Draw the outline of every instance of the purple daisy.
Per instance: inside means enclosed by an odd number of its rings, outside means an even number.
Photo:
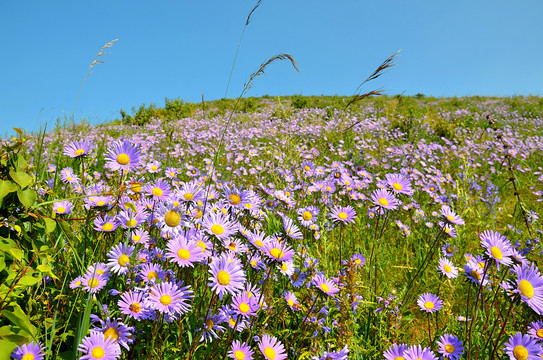
[[[245,318],[249,318],[251,316],[255,316],[258,309],[259,309],[259,305],[257,303],[258,300],[247,292],[239,293],[233,297],[231,305],[235,313]]]
[[[309,207],[302,208],[298,210],[298,219],[303,227],[308,227],[314,223],[320,211],[316,206],[307,206]]]
[[[463,219],[453,212],[449,206],[445,205],[443,205],[440,211],[441,213],[448,222],[455,225],[464,225],[465,223]]]
[[[295,225],[292,219],[286,216],[282,217],[283,223],[283,227],[286,235],[289,237],[293,239],[302,239],[303,235],[297,225]]]
[[[184,236],[177,236],[169,241],[168,240],[166,257],[170,259],[177,264],[182,267],[186,267],[188,266],[193,267],[195,262],[199,262],[205,259],[205,254],[199,244],[194,241],[188,239]]]
[[[408,346],[404,344],[393,344],[392,347],[391,347],[384,351],[383,355],[385,359],[385,360],[389,360],[404,359],[405,353],[406,350]]]
[[[320,289],[323,292],[328,295],[334,295],[339,292],[339,288],[331,280],[327,279],[324,275],[320,274],[313,278],[314,283],[316,287]]]
[[[83,278],[82,283],[84,291],[85,290],[90,292],[91,293],[95,293],[101,290],[107,283],[108,279],[105,275],[101,275],[97,273],[87,273]]]
[[[277,261],[282,261],[282,262],[290,260],[294,257],[294,250],[284,242],[280,242],[276,239],[272,239],[264,244],[264,251],[267,256],[272,260]]]
[[[287,358],[287,354],[283,345],[277,338],[266,334],[261,338],[263,339],[259,343],[259,348],[262,353],[267,360],[282,360]]]
[[[78,348],[79,351],[84,353],[80,360],[116,360],[121,354],[120,346],[111,338],[106,338],[102,332],[94,331],[91,330],[90,334],[84,338]]]
[[[124,172],[129,172],[136,168],[140,165],[140,157],[141,153],[138,147],[133,145],[127,140],[122,141],[118,140],[109,148],[105,157],[107,166],[112,170],[116,171],[120,170]]]
[[[218,213],[207,213],[203,219],[202,225],[205,231],[210,235],[215,236],[219,239],[223,240],[227,239],[231,236],[236,233],[237,227],[231,222],[220,212]]]
[[[75,158],[82,157],[88,155],[93,148],[93,145],[86,139],[79,141],[73,141],[64,147],[63,154],[70,157]]]
[[[228,353],[228,355],[231,359],[236,360],[251,360],[253,359],[254,351],[251,350],[250,346],[245,343],[241,343],[240,341],[234,340],[232,344],[232,346]]]
[[[517,275],[516,290],[513,291],[520,294],[522,302],[526,303],[531,308],[539,315],[543,315],[543,278],[535,265],[531,264],[532,265],[514,265],[514,271]]]
[[[192,298],[191,292],[186,291],[175,283],[171,282],[164,282],[166,283],[156,284],[152,287],[147,300],[150,308],[157,310],[161,313],[172,315],[187,313],[190,309],[191,305],[187,302]]]
[[[108,316],[105,321],[101,320],[99,317],[95,317],[101,325],[99,327],[95,326],[91,331],[94,330],[102,332],[104,335],[105,339],[111,338],[115,342],[119,344],[128,350],[130,349],[129,344],[134,343],[134,335],[133,337],[134,328],[126,325],[119,319],[115,319],[111,320]]]
[[[397,208],[399,204],[398,200],[394,196],[393,194],[384,189],[378,189],[372,192],[371,197],[374,203],[380,207],[389,210],[393,210]]]
[[[447,243],[442,247],[442,251],[444,255],[445,256],[449,258],[453,257],[455,252],[455,249],[453,245]]]
[[[334,222],[349,223],[353,223],[355,222],[354,218],[356,217],[356,213],[354,209],[350,206],[345,206],[347,207],[336,207],[332,209],[330,213],[330,217]]]
[[[17,346],[11,355],[11,357],[15,359],[34,360],[42,360],[46,354],[44,353],[45,349],[41,343],[30,342],[30,343]]]
[[[431,313],[435,312],[441,309],[443,303],[441,299],[437,296],[433,294],[429,293],[424,293],[419,297],[417,302],[421,310],[426,312]]]
[[[73,204],[69,201],[65,201],[55,202],[53,205],[53,211],[57,214],[68,214],[72,213],[73,208]]]
[[[543,342],[543,321],[535,321],[530,323],[528,332],[531,337],[532,335],[532,338],[537,339],[540,343]]]
[[[508,266],[512,265],[513,262],[511,258],[512,254],[511,245],[507,238],[499,233],[492,230],[484,231],[480,236],[481,241],[483,246],[486,250],[487,255],[491,258],[495,260],[499,271],[501,265]]]
[[[164,280],[165,276],[165,272],[160,265],[153,263],[147,263],[149,264],[144,264],[140,267],[139,272],[140,275],[145,283],[151,282],[155,282],[160,279],[160,280]]]
[[[464,349],[463,342],[455,336],[447,334],[442,335],[444,336],[440,336],[439,340],[436,342],[439,347],[438,352],[445,358],[449,358],[455,360],[459,359],[462,354]]]
[[[107,263],[107,265],[113,273],[118,274],[127,274],[129,271],[128,266],[130,262],[130,258],[133,254],[135,249],[133,246],[121,243],[113,247],[107,255],[109,260]]]
[[[441,258],[439,261],[438,269],[441,273],[443,275],[450,279],[452,278],[456,278],[458,275],[458,270],[451,261],[446,258]]]
[[[144,318],[146,316],[147,310],[144,305],[144,300],[143,293],[130,291],[122,294],[120,299],[118,301],[118,306],[122,313],[127,315],[137,320]]]
[[[213,261],[210,265],[209,271],[212,276],[209,277],[210,282],[209,286],[217,293],[218,293],[221,301],[226,291],[232,295],[233,295],[242,290],[246,279],[245,274],[237,261],[232,261],[232,259],[224,255],[220,257],[213,259]]]
[[[118,221],[114,216],[106,215],[104,216],[99,216],[94,219],[94,228],[96,231],[103,232],[111,232],[113,231],[120,225]]]
[[[154,200],[163,200],[169,197],[171,193],[171,188],[169,184],[163,180],[159,179],[153,184],[148,185],[144,186],[143,190],[149,195],[152,196],[153,201]]]
[[[285,292],[284,297],[287,304],[291,310],[295,311],[299,311],[301,308],[301,306],[296,296],[293,292],[287,291],[289,292]]]
[[[419,345],[415,345],[408,347],[405,352],[404,355],[405,360],[438,360],[438,359],[431,349],[427,348],[423,348]]]
[[[387,184],[391,187],[393,192],[401,194],[412,195],[413,191],[411,187],[410,181],[401,174],[386,174],[386,178]]]
[[[534,339],[527,335],[523,335],[523,334],[519,332],[509,338],[508,342],[505,343],[505,352],[509,355],[510,359],[534,360],[541,359],[540,354],[542,350],[541,345]]]

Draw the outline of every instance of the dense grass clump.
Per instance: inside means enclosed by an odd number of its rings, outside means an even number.
[[[97,126],[71,124],[54,131],[2,140],[0,194],[0,354],[53,359],[378,359],[496,358],[531,359],[540,356],[543,337],[543,277],[539,269],[541,254],[542,147],[543,103],[539,98],[480,98],[382,97],[362,99],[348,107],[350,97],[306,97],[298,96],[215,101],[204,105],[168,99],[164,108],[143,106],[114,123]]]

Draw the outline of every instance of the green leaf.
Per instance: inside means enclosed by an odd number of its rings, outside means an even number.
[[[56,222],[54,219],[44,218],[45,224],[46,230],[45,228],[45,233],[48,234],[54,231],[56,227]]]
[[[0,207],[2,206],[2,202],[4,197],[8,195],[8,194],[17,190],[17,185],[14,183],[8,180],[0,180]]]
[[[11,354],[16,347],[17,347],[17,343],[13,342],[9,340],[2,340],[4,339],[0,340],[0,360],[10,360]]]
[[[23,343],[27,343],[30,342],[31,338],[28,334],[22,333],[24,334],[19,334],[12,331],[17,328],[20,332],[19,328],[11,326],[4,326],[0,328],[0,339],[10,340],[11,341],[19,344]]]
[[[12,322],[12,323],[20,328],[25,331],[33,337],[35,337],[37,329],[30,323],[29,315],[25,314],[18,304],[13,303],[0,313]]]
[[[13,249],[9,249],[8,251],[17,261],[21,261],[23,259],[24,253],[21,249],[17,248],[11,248]]]
[[[42,264],[36,267],[38,268],[35,268],[41,272],[49,273],[52,269],[50,265],[46,264]]]
[[[17,245],[13,240],[5,238],[0,238],[0,251],[7,251],[13,248],[17,248]]]
[[[37,277],[35,277],[31,274],[26,274],[22,277],[18,283],[18,285],[23,285],[30,286],[34,285],[42,280],[42,276],[40,276],[39,273],[35,273],[39,275]]]
[[[33,183],[33,178],[29,175],[27,173],[18,171],[18,172],[11,170],[9,174],[13,180],[14,181],[23,189]]]
[[[27,189],[23,190],[18,190],[17,193],[18,197],[20,201],[24,206],[28,208],[32,206],[35,203],[37,196],[35,191],[31,189]]]

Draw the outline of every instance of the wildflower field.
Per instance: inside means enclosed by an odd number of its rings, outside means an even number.
[[[543,277],[541,273],[541,201],[543,197],[543,100],[539,98],[469,98],[385,97],[367,98],[347,108],[344,97],[291,97],[185,104],[182,118],[149,117],[137,123],[134,116],[105,125],[69,124],[30,135],[18,129],[18,136],[0,141],[0,359],[238,359],[376,359],[399,360],[464,359],[541,359],[543,352]]]

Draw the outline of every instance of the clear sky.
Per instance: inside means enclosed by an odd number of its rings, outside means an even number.
[[[286,63],[275,63],[256,81],[247,96],[276,95],[352,95],[360,83],[386,58],[401,48],[396,65],[375,82],[367,84],[363,90],[383,87],[388,95],[403,93],[410,96],[419,93],[436,96],[490,95],[494,96],[543,95],[543,1],[479,0],[365,0],[264,0],[254,13],[244,35],[227,97],[237,97],[251,73],[270,57],[279,53],[289,53],[297,62],[300,74]],[[47,121],[51,127],[58,117],[71,117],[83,79],[94,56],[109,40],[119,39],[84,85],[74,116],[76,121],[85,118],[93,124],[119,118],[119,109],[128,110],[143,103],[163,106],[165,97],[200,102],[203,93],[207,101],[224,97],[232,63],[247,16],[257,1],[144,1],[138,0],[52,1],[18,1],[0,0],[0,136],[15,126],[36,130]]]

